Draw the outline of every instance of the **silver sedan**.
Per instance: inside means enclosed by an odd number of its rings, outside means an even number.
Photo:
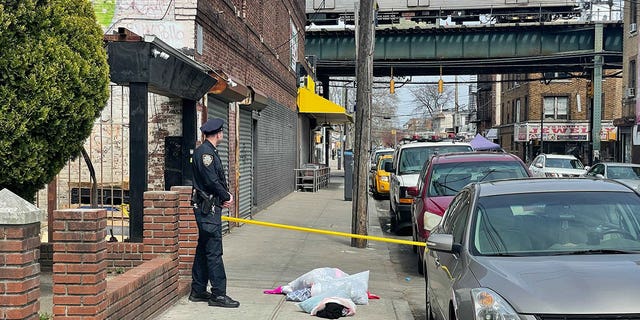
[[[427,314],[427,319],[640,319],[640,194],[623,184],[610,180],[588,179],[524,179],[469,184],[453,200],[440,223],[429,236],[424,256]]]
[[[601,162],[603,163],[598,163],[591,167],[587,167],[587,172],[582,176],[591,177],[613,179],[628,185],[633,188],[640,190],[640,165],[638,164],[612,162]]]

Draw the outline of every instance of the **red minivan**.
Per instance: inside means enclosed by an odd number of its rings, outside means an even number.
[[[454,196],[468,183],[505,179],[531,177],[531,173],[521,159],[511,153],[495,152],[464,152],[462,153],[450,153],[435,155],[424,164],[418,179],[418,185],[407,188],[407,193],[415,197],[411,210],[413,234],[413,241],[425,242],[431,229],[437,225]],[[419,273],[422,274],[422,259],[424,247],[413,247],[418,251],[418,265]]]

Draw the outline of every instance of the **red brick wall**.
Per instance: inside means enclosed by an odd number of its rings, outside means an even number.
[[[115,242],[107,243],[107,271],[112,274],[116,269],[123,268],[127,270],[137,266],[143,263],[144,244],[139,243]]]
[[[38,265],[40,240],[40,222],[23,225],[0,225],[0,319],[38,319],[40,291],[39,264]]]
[[[147,261],[135,268],[136,272],[127,272],[115,278],[108,281],[107,286],[108,299],[107,297],[108,308],[106,312],[108,319],[147,319],[163,310],[167,307],[172,305],[178,298],[177,265],[177,261],[167,257],[159,257],[148,261]]]
[[[214,0],[206,2],[198,2],[198,14],[195,21],[202,26],[204,31],[204,46],[202,55],[196,54],[196,59],[214,68],[222,69],[228,74],[246,84],[262,91],[281,104],[295,110],[296,106],[296,91],[297,81],[295,73],[290,67],[289,39],[290,35],[290,16],[300,31],[298,41],[299,45],[298,56],[301,60],[304,56],[304,6],[297,5],[289,6],[290,2],[279,2],[255,0],[247,0],[244,12],[241,6],[230,6],[227,0]]]
[[[54,210],[53,235],[53,305],[53,314],[56,319],[106,319],[106,284],[106,209],[68,209],[68,210]]]
[[[53,312],[56,319],[68,318],[87,319],[141,319],[150,318],[165,309],[186,292],[187,286],[179,287],[179,241],[179,216],[184,213],[180,206],[188,207],[187,193],[190,188],[182,186],[183,193],[167,191],[152,191],[144,193],[144,235],[143,244],[123,243],[109,243],[109,254],[112,259],[122,257],[124,262],[111,262],[122,266],[137,265],[128,271],[110,280],[106,281],[107,259],[106,226],[106,210],[96,209],[54,210],[53,279]]]
[[[171,188],[171,191],[179,192],[178,222],[179,220],[179,234],[178,238],[179,242],[178,256],[179,264],[179,273],[181,280],[181,282],[190,283],[191,279],[191,270],[197,244],[198,236],[198,230],[193,211],[190,203],[191,195],[191,187],[183,186],[176,186]]]

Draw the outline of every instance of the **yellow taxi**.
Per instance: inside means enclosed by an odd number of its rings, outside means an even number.
[[[372,190],[372,194],[374,198],[388,197],[389,193],[389,183],[390,173],[385,170],[385,163],[392,163],[392,155],[384,155],[380,157],[380,158],[375,168],[374,177],[373,181],[374,183]]]

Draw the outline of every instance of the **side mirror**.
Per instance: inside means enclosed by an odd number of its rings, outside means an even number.
[[[384,170],[387,172],[393,172],[393,164],[389,162],[387,162],[386,164],[385,162]]]
[[[605,177],[601,174],[596,174],[595,177],[601,179],[605,179]]]
[[[435,234],[431,233],[426,241],[426,247],[430,250],[449,252],[453,252],[453,234]]]
[[[585,171],[589,171],[591,167],[589,166],[585,166],[584,169]]]
[[[419,191],[417,186],[408,186],[406,190],[407,194],[411,195],[411,196],[415,197],[419,196]]]
[[[538,168],[543,168],[543,165],[540,163],[536,163],[534,166]]]

